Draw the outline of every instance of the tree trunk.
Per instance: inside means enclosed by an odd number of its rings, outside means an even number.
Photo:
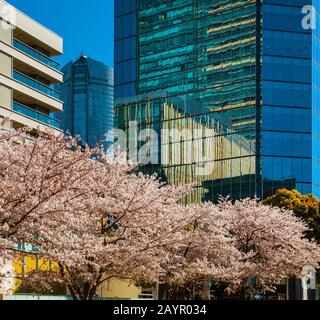
[[[205,281],[203,287],[203,299],[206,301],[210,301],[211,299],[211,285],[209,281]]]
[[[75,291],[72,286],[69,285],[67,286],[73,299],[73,300],[77,301],[78,299],[78,297]]]
[[[97,290],[97,286],[92,286],[89,292],[88,300],[90,300],[90,301],[94,299],[94,297],[96,294]]]
[[[240,299],[244,301],[245,299],[246,301],[246,297],[247,289],[244,285],[239,291]]]
[[[89,301],[93,300],[96,294],[97,288],[97,286],[93,286],[87,285],[82,288],[83,289],[77,290],[70,286],[68,286],[70,292],[74,300]]]

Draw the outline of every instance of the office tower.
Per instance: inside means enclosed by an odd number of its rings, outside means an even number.
[[[318,27],[313,29],[305,23],[308,5],[313,4],[315,10],[319,9],[319,1],[293,0],[267,0],[263,1],[241,0],[178,0],[174,1],[160,0],[115,0],[115,100],[116,126],[128,132],[129,121],[137,121],[138,128],[151,128],[158,132],[165,128],[192,129],[200,125],[214,129],[214,146],[211,160],[214,164],[214,171],[207,175],[196,175],[195,168],[204,161],[200,157],[187,159],[183,157],[172,165],[162,159],[168,156],[161,151],[159,165],[148,166],[144,169],[158,172],[170,183],[196,182],[196,193],[192,200],[216,200],[219,194],[240,198],[250,196],[266,197],[281,187],[295,188],[304,193],[312,192],[320,198],[319,125],[319,19],[315,19]],[[158,145],[169,144],[169,157],[180,156],[185,141],[173,137],[165,143],[161,137]],[[209,143],[203,138],[204,145]]]
[[[64,102],[64,113],[57,115],[61,121],[63,130],[70,132],[74,136],[79,135],[83,141],[91,146],[104,143],[105,139],[104,136],[108,131],[113,129],[114,124],[113,109],[114,105],[113,94],[113,69],[109,68],[102,62],[97,61],[82,55],[74,62],[70,62],[64,66],[62,70],[64,74],[64,83],[59,86],[61,93],[61,98]]]
[[[60,112],[63,110],[63,105],[59,98],[59,93],[53,89],[52,85],[62,82],[63,76],[60,70],[59,64],[51,58],[63,53],[63,40],[57,35],[13,7],[4,1],[0,1],[0,118],[11,118],[10,126],[16,128],[23,126],[27,126],[34,129],[45,130],[49,128],[56,134],[60,133],[60,122],[53,118],[53,113]]]

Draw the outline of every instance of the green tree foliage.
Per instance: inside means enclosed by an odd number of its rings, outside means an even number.
[[[320,212],[319,214],[320,201],[315,196],[311,194],[303,195],[296,190],[279,189],[274,195],[270,197],[263,201],[263,204],[282,208],[292,210],[296,216],[304,220],[308,225],[311,231],[306,234],[309,239],[315,239],[320,244]]]

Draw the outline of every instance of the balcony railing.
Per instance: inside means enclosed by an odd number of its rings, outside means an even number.
[[[56,62],[51,59],[38,51],[32,48],[20,41],[16,39],[13,39],[13,46],[17,49],[21,51],[47,65],[58,71],[60,71],[60,65]]]
[[[13,104],[13,110],[25,116],[27,116],[43,123],[47,125],[49,125],[59,129],[60,127],[60,121],[51,117],[41,113],[28,107],[14,101]]]
[[[13,78],[18,81],[39,91],[52,97],[56,99],[60,99],[60,93],[57,91],[45,85],[40,82],[33,79],[15,70],[13,72]]]

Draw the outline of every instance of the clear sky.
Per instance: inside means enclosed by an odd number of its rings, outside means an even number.
[[[71,60],[75,60],[82,51],[90,57],[103,62],[112,67],[113,63],[114,13],[114,0],[55,0],[51,1],[45,0],[6,0],[6,1],[47,27],[64,38],[64,56],[56,59],[62,65]]]

